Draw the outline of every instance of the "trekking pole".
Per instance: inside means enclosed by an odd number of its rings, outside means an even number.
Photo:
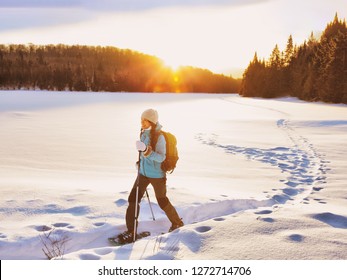
[[[140,170],[140,154],[141,152],[139,150],[138,163],[138,169],[136,183],[136,196],[135,205],[134,222],[134,227],[133,238],[133,242],[137,241],[136,240],[137,230],[138,210],[138,206],[139,188],[139,184]]]
[[[155,221],[155,218],[151,203],[148,192],[146,189],[146,194],[149,204],[152,216],[153,221]]]

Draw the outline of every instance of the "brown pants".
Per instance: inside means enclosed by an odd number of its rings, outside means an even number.
[[[137,218],[139,214],[140,208],[140,203],[143,196],[149,184],[153,186],[155,193],[156,198],[161,209],[165,212],[172,224],[182,222],[178,215],[175,209],[171,203],[166,195],[167,190],[166,185],[166,177],[162,178],[149,178],[139,174],[139,177],[136,179],[132,189],[128,198],[129,204],[126,213],[126,223],[128,231],[133,232],[136,218],[137,223]],[[138,190],[137,213],[135,218],[136,199],[136,194],[137,184],[138,186]]]

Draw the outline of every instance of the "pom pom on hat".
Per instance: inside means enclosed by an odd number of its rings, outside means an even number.
[[[146,119],[155,124],[157,124],[158,120],[158,112],[156,110],[152,109],[148,109],[144,111],[141,116],[142,119]]]

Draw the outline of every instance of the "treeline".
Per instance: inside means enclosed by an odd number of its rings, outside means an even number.
[[[276,45],[270,57],[267,61],[259,59],[256,54],[244,73],[242,83],[240,95],[250,97],[259,97],[270,98],[284,96],[292,96],[309,101],[320,101],[336,103],[347,103],[347,28],[345,20],[340,20],[336,14],[333,22],[329,23],[319,39],[315,39],[312,32],[309,39],[299,46],[295,46],[291,35],[288,40],[285,51],[282,53]]]
[[[176,71],[164,66],[162,61],[156,57],[129,50],[119,49],[114,47],[53,45],[0,45],[0,89],[34,89],[62,91],[66,90],[75,91],[106,91],[115,92],[119,91],[134,92],[192,92],[225,93],[239,92],[241,81],[227,76],[214,74],[207,70],[189,67],[183,67]]]

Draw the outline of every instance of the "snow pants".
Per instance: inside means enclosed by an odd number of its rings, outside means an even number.
[[[176,224],[181,222],[181,220],[173,206],[166,195],[167,190],[166,185],[166,177],[162,178],[149,178],[139,174],[139,177],[136,179],[132,189],[128,198],[128,207],[126,213],[126,223],[128,231],[133,232],[135,223],[135,219],[137,223],[137,218],[139,214],[140,208],[140,203],[143,196],[149,184],[153,186],[156,198],[158,203],[160,207],[166,214],[168,218],[172,224]],[[137,183],[139,188],[137,206],[137,213],[135,218],[136,199],[136,193]]]

